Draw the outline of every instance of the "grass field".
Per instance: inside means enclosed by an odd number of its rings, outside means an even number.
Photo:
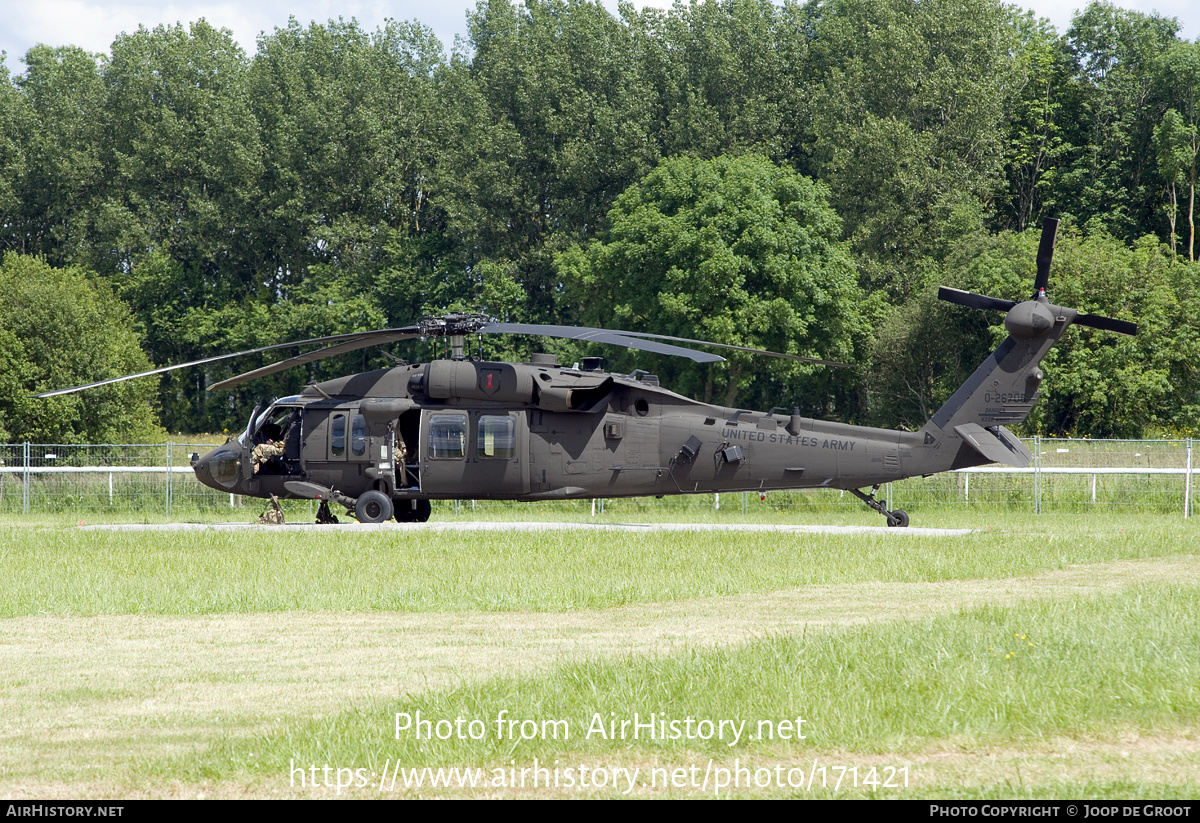
[[[266,527],[247,531],[113,532],[9,518],[0,532],[0,797],[86,797],[820,797],[1167,798],[1200,796],[1200,524],[1165,514],[1038,516],[928,508],[914,525],[977,530],[967,535],[925,537],[883,529],[854,535],[751,532],[421,531],[338,527],[316,533]],[[804,522],[877,524],[878,517],[863,513],[816,513]],[[755,520],[795,521],[794,516],[764,514]]]

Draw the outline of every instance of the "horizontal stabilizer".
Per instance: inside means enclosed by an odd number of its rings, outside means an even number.
[[[985,428],[975,423],[966,423],[954,427],[954,431],[968,444],[989,461],[1019,468],[1028,466],[1033,457],[1014,434],[1003,426]]]

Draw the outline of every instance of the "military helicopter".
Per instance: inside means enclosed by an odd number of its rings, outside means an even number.
[[[970,308],[1004,311],[1008,336],[919,431],[895,431],[787,415],[710,405],[668,391],[650,373],[619,374],[603,371],[599,358],[584,358],[581,366],[565,367],[552,355],[534,355],[527,364],[470,359],[463,354],[465,336],[478,333],[530,334],[607,343],[710,363],[724,359],[688,345],[754,351],[740,347],[640,332],[496,322],[482,315],[454,314],[423,320],[412,326],[296,341],[220,356],[38,395],[45,397],[248,354],[308,344],[325,347],[213,384],[216,391],[335,355],[404,339],[450,337],[453,357],[422,364],[403,364],[311,384],[301,394],[276,400],[262,413],[256,408],[242,434],[191,462],[198,480],[214,489],[247,496],[320,500],[318,522],[336,522],[328,504],[342,505],[362,522],[426,522],[434,499],[496,499],[524,501],[827,488],[850,491],[897,528],[909,525],[904,510],[889,511],[875,495],[886,482],[990,463],[1026,467],[1033,457],[1006,426],[1024,421],[1038,397],[1041,361],[1072,323],[1133,335],[1137,325],[1050,304],[1046,292],[1058,220],[1047,220],[1041,237],[1033,296],[1019,303],[942,287],[939,298]],[[807,361],[793,354],[758,353]]]

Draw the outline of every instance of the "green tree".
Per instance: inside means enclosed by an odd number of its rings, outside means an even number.
[[[654,118],[648,127],[663,156],[686,153],[710,159],[725,153],[755,152],[780,163],[796,157],[809,114],[807,90],[797,80],[803,69],[808,39],[800,35],[801,22],[798,7],[790,2],[781,6],[767,0],[706,1],[677,5],[667,12],[649,6],[636,14],[627,8],[624,20],[633,40],[632,60],[640,65],[641,75],[653,91]]]
[[[218,30],[201,20],[190,25],[160,26],[117,36],[105,74],[106,129],[100,157],[106,186],[93,211],[90,266],[109,278],[118,295],[133,307],[147,353],[158,363],[177,363],[209,353],[221,340],[196,337],[197,326],[188,320],[234,306],[253,319],[256,308],[274,299],[266,285],[271,239],[262,233],[259,184],[263,169],[258,125],[251,110],[246,57],[228,30]],[[208,430],[213,422],[197,416],[177,417],[179,409],[205,409],[202,381],[173,376],[161,381],[162,405],[172,429]],[[259,325],[242,334],[251,338]]]
[[[26,164],[25,147],[28,140],[28,125],[31,119],[26,100],[12,81],[5,61],[6,53],[0,51],[0,254],[5,250],[21,251],[23,239],[19,230],[21,205],[20,182],[25,173]]]
[[[1003,227],[1019,232],[1036,223],[1045,210],[1054,207],[1054,187],[1061,160],[1071,147],[1065,142],[1063,118],[1063,90],[1071,83],[1074,62],[1065,42],[1045,19],[1039,20],[1030,12],[1013,20],[1020,44],[1013,68],[1014,76],[1023,80],[1015,84],[1008,122],[1008,134],[1004,151],[1005,171],[1008,182],[1008,199],[1001,198],[996,205],[998,222]]]
[[[803,81],[812,92],[812,174],[830,185],[833,206],[843,218],[855,252],[876,263],[866,269],[870,287],[887,289],[896,300],[904,297],[913,285],[905,262],[942,253],[949,240],[977,228],[994,196],[1003,189],[1003,146],[1011,100],[1027,78],[1017,70],[1018,40],[1011,9],[994,0],[938,0],[916,3],[905,0],[814,0],[805,6],[805,31],[810,40]]]
[[[1187,190],[1189,236],[1188,253],[1189,260],[1194,260],[1194,199],[1198,145],[1197,125],[1185,123],[1179,112],[1172,108],[1167,110],[1154,133],[1154,146],[1159,172],[1162,176],[1168,192],[1168,202],[1166,208],[1169,226],[1169,245],[1174,254],[1177,245],[1178,189],[1183,188]]]
[[[861,341],[861,308],[853,264],[838,236],[840,227],[824,186],[758,155],[722,156],[709,161],[684,156],[669,159],[621,195],[608,215],[610,228],[586,247],[576,246],[557,259],[578,316],[585,324],[645,331],[822,358],[852,360]],[[728,362],[711,366],[667,365],[675,389],[732,407],[736,402],[798,405],[816,413],[854,415],[859,410],[843,374],[834,380],[825,369],[724,351]]]
[[[105,186],[100,159],[105,123],[105,89],[101,59],[76,47],[53,48],[39,44],[28,51],[25,58],[27,71],[16,81],[30,110],[30,125],[25,135],[26,171],[19,179],[20,213],[10,228],[21,237],[17,246],[23,253],[40,255],[55,266],[78,260],[87,249],[96,199]]]
[[[274,240],[264,267],[273,292],[285,301],[312,275],[344,281],[346,290],[373,293],[380,275],[396,257],[405,257],[405,247],[442,226],[441,212],[430,202],[431,180],[438,154],[443,150],[441,103],[433,78],[443,64],[440,44],[429,30],[415,24],[391,22],[373,34],[364,33],[355,22],[334,21],[302,27],[293,19],[288,26],[261,38],[252,69],[253,109],[260,125],[264,148],[263,231]]]
[[[1149,430],[1193,431],[1200,408],[1200,335],[1197,266],[1180,261],[1149,234],[1130,247],[1102,230],[1085,237],[1063,225],[1060,231],[1048,288],[1050,301],[1088,313],[1138,322],[1139,332],[1135,338],[1081,326],[1072,326],[1044,360],[1041,399],[1018,432],[1059,436],[1141,437]],[[1032,292],[1040,232],[1033,228],[1022,233],[977,234],[960,240],[942,264],[928,263],[923,271],[921,297],[896,309],[880,328],[871,373],[872,418],[879,423],[917,428],[941,406],[1006,335],[1001,312],[970,310],[936,300],[936,283],[1005,299],[1025,300]]]
[[[483,260],[503,269],[526,291],[526,319],[550,320],[555,304],[554,250],[595,235],[616,195],[651,168],[659,155],[649,133],[653,111],[651,91],[639,75],[636,45],[628,30],[598,3],[585,0],[532,0],[516,7],[509,0],[486,0],[468,18],[473,53],[469,60],[457,57],[446,79],[447,99],[455,99],[454,135],[437,177],[452,234],[461,253],[461,265],[471,272],[472,290],[481,284],[473,268]]]
[[[264,240],[256,235],[257,193],[262,161],[258,126],[249,107],[246,58],[228,30],[216,30],[200,19],[187,30],[181,25],[120,35],[113,44],[111,62],[106,71],[108,129],[102,159],[109,182],[107,194],[96,210],[93,262],[96,270],[118,276],[128,274],[153,251],[164,251],[185,269],[191,287],[184,303],[195,305],[210,301],[243,300],[264,288],[261,281]],[[158,355],[169,351],[170,341],[150,340],[151,351]]]
[[[164,437],[154,412],[154,380],[127,381],[76,394],[42,400],[30,399],[29,394],[107,379],[151,368],[139,346],[129,311],[98,276],[77,267],[57,269],[36,258],[9,253],[0,264],[0,291],[6,296],[0,307],[0,402],[0,428],[7,439],[49,443],[98,443],[155,442]]]
[[[1096,219],[1112,234],[1130,243],[1155,226],[1159,194],[1156,156],[1152,146],[1153,133],[1165,110],[1159,71],[1162,56],[1177,41],[1178,24],[1172,19],[1120,9],[1108,2],[1093,2],[1075,16],[1066,37],[1075,60],[1074,81],[1064,90],[1062,123],[1067,129],[1065,141],[1072,147],[1059,164],[1054,194],[1060,216],[1070,216],[1081,226]]]
[[[1170,245],[1175,249],[1175,229],[1178,210],[1177,187],[1187,190],[1188,259],[1195,261],[1195,193],[1198,168],[1200,161],[1200,43],[1174,41],[1162,57],[1159,73],[1168,110],[1154,131],[1154,147],[1160,173],[1168,190],[1169,200]]]
[[[936,298],[938,285],[950,283],[952,276],[939,261],[923,259],[914,264],[911,276],[915,284],[909,299],[877,319],[867,380],[869,412],[867,418],[873,425],[918,430],[970,375],[990,352],[989,320],[995,321],[981,312],[964,312]]]

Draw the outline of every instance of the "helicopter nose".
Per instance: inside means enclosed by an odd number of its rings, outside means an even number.
[[[197,453],[193,453],[191,457],[191,465],[198,481],[205,485],[209,486],[213,486],[213,479],[209,463],[212,453],[212,451],[202,457]]]
[[[191,461],[192,467],[199,482],[220,491],[230,491],[238,484],[240,456],[239,450],[221,446],[202,456],[194,454]]]

